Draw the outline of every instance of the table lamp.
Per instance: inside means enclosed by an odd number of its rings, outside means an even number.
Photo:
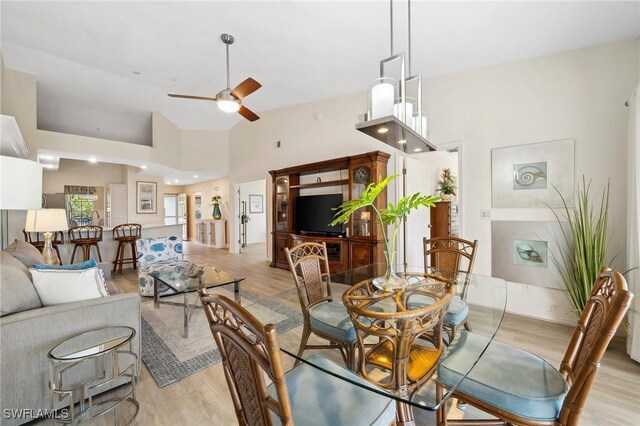
[[[25,231],[30,232],[43,232],[45,240],[44,248],[42,253],[45,264],[54,265],[60,264],[60,260],[53,249],[52,244],[53,232],[60,231],[64,231],[69,229],[65,209],[42,209],[38,210],[28,210],[25,226]]]

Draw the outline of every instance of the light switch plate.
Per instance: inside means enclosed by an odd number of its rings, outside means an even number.
[[[483,220],[487,220],[491,219],[491,210],[489,209],[482,209],[481,212],[481,217]]]

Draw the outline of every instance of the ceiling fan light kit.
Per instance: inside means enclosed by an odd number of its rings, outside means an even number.
[[[391,56],[380,61],[380,78],[375,80],[369,87],[368,94],[368,109],[364,116],[364,121],[355,125],[356,129],[404,152],[414,152],[433,151],[437,148],[427,140],[427,118],[422,109],[422,83],[421,74],[411,75],[411,13],[410,0],[407,1],[408,13],[408,49],[406,57],[409,66],[405,68],[405,53],[394,54],[393,45],[393,0],[390,0],[390,24]],[[395,76],[391,78],[389,70],[393,66],[398,71]]]
[[[214,97],[176,94],[167,94],[171,97],[212,101],[215,101],[219,109],[224,112],[231,113],[237,112],[246,119],[252,122],[258,120],[259,116],[249,109],[242,105],[242,99],[259,89],[262,85],[250,77],[246,79],[232,90],[230,87],[229,48],[229,46],[235,42],[234,36],[224,33],[220,37],[221,41],[225,44],[226,56],[226,65],[227,87],[221,91]]]

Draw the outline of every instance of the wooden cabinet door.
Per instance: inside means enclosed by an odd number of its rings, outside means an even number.
[[[287,268],[288,266],[287,257],[284,249],[289,246],[289,235],[281,235],[275,234],[275,247],[276,251],[275,256],[277,265]]]
[[[373,252],[371,244],[365,243],[350,242],[349,246],[350,248],[350,269],[359,268],[371,264],[373,259]]]

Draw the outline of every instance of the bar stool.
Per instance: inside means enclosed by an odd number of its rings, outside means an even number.
[[[117,252],[115,260],[113,262],[114,265],[113,270],[114,273],[119,266],[119,271],[121,274],[123,265],[131,263],[136,270],[137,266],[137,260],[136,241],[141,238],[141,230],[142,226],[139,224],[122,224],[113,228],[113,239],[118,242]],[[125,258],[125,249],[128,244],[131,248],[131,258]]]
[[[102,262],[102,259],[98,243],[102,240],[103,227],[94,225],[86,225],[84,226],[77,226],[69,229],[68,234],[70,243],[74,244],[74,248],[71,257],[70,263],[73,263],[76,251],[80,246],[83,253],[83,261],[86,261],[90,259],[90,250],[92,246],[95,246],[99,261]]]
[[[23,229],[22,231],[24,236],[25,242],[29,243],[35,247],[41,252],[43,251],[45,243],[43,234],[39,232],[28,232]],[[61,231],[55,231],[53,237],[52,244],[53,248],[56,252],[62,264],[62,258],[59,251],[58,246],[64,244],[64,233]]]

